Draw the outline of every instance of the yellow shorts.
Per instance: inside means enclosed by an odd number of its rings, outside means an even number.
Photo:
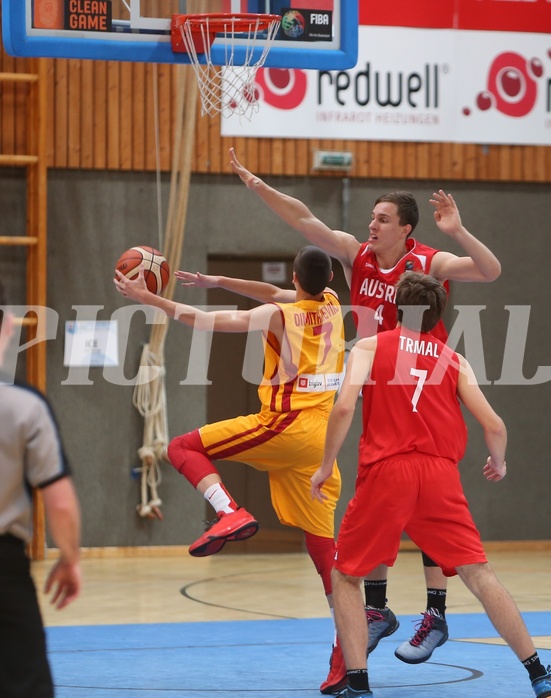
[[[320,465],[323,453],[329,412],[318,409],[304,409],[288,413],[263,412],[234,418],[203,426],[199,430],[202,442],[211,460],[236,461],[250,465],[259,471],[268,471],[272,504],[281,523],[298,528],[318,536],[334,538],[334,513],[341,489],[341,478],[336,462],[331,476],[323,487],[328,499],[323,503],[312,501],[310,493],[310,478]]]

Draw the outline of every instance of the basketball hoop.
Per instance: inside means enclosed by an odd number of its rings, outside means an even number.
[[[249,118],[258,108],[258,93],[255,83],[255,77],[258,69],[263,66],[279,29],[281,19],[280,15],[258,14],[222,14],[173,15],[171,25],[171,39],[173,52],[187,52],[197,78],[201,97],[202,113],[211,116],[219,112],[225,117],[235,114]],[[211,47],[218,34],[225,36],[223,60],[218,61],[223,69],[213,63]]]

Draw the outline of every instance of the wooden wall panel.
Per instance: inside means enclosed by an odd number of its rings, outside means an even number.
[[[54,86],[55,84],[55,63],[52,61],[47,61],[47,64],[45,72],[47,76],[47,112],[46,116],[47,122],[47,145],[46,147],[47,161],[49,165],[54,162],[55,156],[55,137],[54,130],[51,125],[55,123],[55,107],[56,107]]]
[[[108,127],[107,120],[107,62],[103,61],[98,61],[94,63],[94,82],[90,89],[93,89],[93,113],[94,117],[93,136],[94,169],[105,169],[107,166],[107,131]]]
[[[172,149],[171,145],[174,141],[174,133],[173,128],[174,122],[174,106],[176,102],[176,94],[172,89],[172,82],[171,77],[173,72],[172,66],[165,64],[161,64],[158,66],[158,110],[160,161],[165,164],[165,168],[170,168],[172,164]]]
[[[54,131],[54,158],[52,163],[48,163],[49,166],[64,168],[68,167],[68,101],[67,96],[68,71],[69,61],[56,61],[56,65],[54,86],[55,122],[48,127]]]
[[[27,152],[28,125],[27,121],[29,115],[28,102],[28,97],[29,85],[25,83],[16,83],[14,94],[15,120],[14,126],[15,128],[15,148],[17,152],[22,153]],[[23,60],[23,72],[29,72],[30,68],[30,59]]]
[[[258,161],[258,167],[257,172],[261,172],[262,170],[266,168],[266,163],[269,163],[271,155],[270,140],[266,139],[260,139],[257,141],[259,154]]]
[[[471,180],[475,179],[475,174],[477,154],[477,146],[470,144],[465,144],[460,150],[457,146],[460,144],[453,144],[452,152],[454,172],[460,173],[463,180]]]
[[[310,172],[312,160],[312,153],[309,141],[302,139],[294,139],[294,151],[295,155],[294,164],[294,176],[307,176]]]
[[[127,128],[121,123],[120,112],[121,90],[120,75],[121,63],[110,61],[107,64],[107,168],[111,170],[116,170],[120,169],[121,160],[120,156],[121,128]],[[147,85],[151,85],[150,79]]]
[[[81,157],[81,163],[79,167],[92,170],[94,161],[94,123],[95,119],[94,88],[94,75],[95,61],[82,61],[81,84],[82,88],[81,119],[81,141],[80,145]]]
[[[541,182],[547,181],[544,173],[547,159],[545,153],[545,148],[540,148],[534,147],[535,161],[535,165],[534,180]]]
[[[16,116],[15,89],[15,84],[10,82],[1,82],[0,86],[0,152],[3,154],[25,154],[18,152],[15,140],[15,127],[14,127]],[[13,72],[15,66],[12,58],[4,55],[2,70],[8,73]]]
[[[68,149],[67,158],[67,167],[74,169],[79,169],[82,165],[82,151],[81,147],[82,141],[84,135],[81,129],[83,112],[83,103],[86,101],[83,92],[83,87],[81,82],[83,61],[73,59],[68,61],[67,96]]]
[[[408,174],[414,170],[416,161],[415,143],[404,143],[404,158],[405,170]]]
[[[157,74],[155,64],[146,64],[143,89],[143,94],[145,98],[145,168],[150,171],[155,171],[157,164],[156,139],[155,127],[154,94],[154,79]]]
[[[228,159],[223,157],[226,150],[223,144],[223,140],[220,134],[221,124],[221,116],[217,115],[211,119],[205,116],[199,117],[197,121],[196,132],[201,130],[207,128],[209,132],[209,147],[208,152],[201,154],[207,165],[206,172],[224,172],[224,164]],[[240,140],[236,139],[237,143]]]
[[[131,119],[128,125],[132,140],[132,169],[140,171],[145,169],[145,157],[146,103],[144,99],[145,67],[145,63],[135,63],[130,65],[132,65],[131,78],[131,86],[129,90],[130,100],[130,112],[127,116]]]
[[[132,63],[121,63],[121,69],[120,73],[121,79],[120,102],[121,135],[120,142],[120,152],[121,158],[120,165],[120,169],[124,171],[129,171],[133,169],[133,144],[134,136],[133,127],[132,94],[133,86]]]
[[[181,66],[56,59],[47,59],[48,92],[49,98],[48,165],[55,168],[138,171],[170,171],[172,164],[172,144],[174,140],[174,112],[178,83],[190,76],[195,81],[191,68]],[[313,172],[313,150],[344,150],[352,152],[354,161],[349,177],[375,178],[521,182],[551,182],[551,146],[484,145],[449,143],[416,143],[333,140],[221,138],[219,117],[198,116],[195,135],[194,172],[206,174],[230,173],[228,150],[232,144],[249,168],[261,175],[341,177],[343,173]],[[27,85],[4,82],[0,84],[0,149],[3,154],[26,154],[26,127],[24,103]],[[27,72],[29,59],[14,59],[2,51],[0,55],[0,72]],[[152,12],[157,7],[151,0]]]

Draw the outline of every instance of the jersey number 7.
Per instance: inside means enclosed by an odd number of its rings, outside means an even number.
[[[422,392],[424,384],[428,374],[427,370],[412,368],[410,370],[410,374],[418,379],[415,388],[411,401],[412,403],[412,412],[418,412],[417,407],[418,402]]]

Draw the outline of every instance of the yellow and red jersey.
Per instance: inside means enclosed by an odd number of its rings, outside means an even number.
[[[283,331],[281,340],[271,331],[267,332],[265,339],[265,353],[264,376],[258,392],[263,408],[272,412],[285,412],[316,407],[329,411],[333,405],[335,394],[339,387],[342,376],[344,356],[344,327],[340,303],[332,293],[325,292],[322,301],[306,300],[286,304],[277,303],[283,324]]]

